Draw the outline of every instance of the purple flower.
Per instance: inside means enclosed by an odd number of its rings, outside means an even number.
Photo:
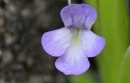
[[[97,55],[103,50],[105,43],[105,39],[97,35],[90,30],[91,28],[91,27],[95,21],[97,16],[97,14],[94,8],[86,4],[72,4],[68,6],[67,6],[62,9],[60,14],[65,26],[63,28],[51,31],[44,34],[43,34],[41,42],[44,50],[49,54],[52,56],[59,57],[56,61],[55,64],[56,68],[60,71],[67,75],[71,74],[78,75],[84,73],[89,68],[90,64],[87,57],[93,57]]]

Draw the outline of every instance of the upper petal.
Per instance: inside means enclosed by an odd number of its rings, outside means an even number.
[[[81,4],[82,7],[84,12],[85,18],[84,24],[86,28],[91,29],[91,27],[95,21],[97,17],[97,15],[96,11],[92,6],[85,4]]]
[[[87,30],[89,31],[84,30],[81,35],[81,39],[82,47],[84,51],[88,58],[89,57],[93,57],[99,54],[103,49],[105,45],[105,39],[104,38],[99,36],[95,34],[91,31]]]
[[[88,71],[88,69],[90,65],[88,60],[87,57],[83,51],[83,50],[80,44],[78,45],[72,45],[67,49],[66,53],[58,58],[55,63],[57,69],[64,73],[64,74],[68,75],[73,74],[74,75],[78,75],[84,73],[87,69]]]
[[[45,51],[49,54],[53,56],[60,56],[65,53],[66,50],[70,44],[72,35],[70,30],[69,29],[65,27],[66,28],[63,28],[56,30],[44,33],[41,40],[42,46]]]
[[[95,21],[97,16],[96,10],[91,6],[86,4],[72,4],[68,6],[67,6],[62,9],[60,15],[61,13],[61,17],[63,21],[65,26],[69,26],[83,28],[90,29],[92,25]]]
[[[81,5],[79,4],[72,4],[68,6],[67,6],[62,9],[60,15],[61,13],[61,17],[63,21],[65,26],[74,26],[78,27],[83,25],[85,19],[83,20],[82,21],[83,17],[82,19],[83,15],[83,9]]]

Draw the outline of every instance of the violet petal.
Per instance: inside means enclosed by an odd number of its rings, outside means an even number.
[[[61,13],[61,17],[63,21],[65,26],[70,26],[79,27],[83,25],[85,18],[82,18],[84,13],[83,10],[82,6],[78,4],[70,4],[72,5],[67,6],[62,9],[60,15]],[[83,19],[84,19],[84,20],[83,21]]]
[[[99,54],[103,49],[105,45],[105,39],[104,38],[97,35],[91,31],[87,30],[89,31],[84,30],[81,35],[81,39],[82,47],[83,48],[85,53],[87,56],[88,57],[93,57]]]
[[[65,26],[69,26],[83,28],[91,29],[91,27],[95,21],[97,17],[97,15],[96,11],[92,6],[85,4],[72,4],[68,6],[67,6],[62,9],[60,15],[61,13],[61,17],[63,21]]]
[[[85,54],[80,44],[78,45],[71,45],[67,50],[64,55],[61,56],[56,60],[55,65],[58,70],[62,72],[66,75],[71,75],[69,74],[78,75],[84,73],[87,69],[88,71],[88,69],[90,65],[86,55]]]
[[[85,4],[81,4],[82,7],[84,12],[85,18],[84,24],[86,28],[91,29],[91,27],[95,21],[97,17],[97,15],[96,11],[92,6]]]
[[[49,54],[53,56],[57,56],[55,57],[60,56],[64,53],[65,53],[66,50],[70,44],[72,35],[71,31],[67,28],[65,28],[67,27],[56,30],[47,32],[43,34],[41,42],[42,44],[43,49]]]

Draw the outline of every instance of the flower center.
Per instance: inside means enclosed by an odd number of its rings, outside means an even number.
[[[73,31],[73,43],[76,44],[77,44],[78,41],[79,43],[80,37],[80,33],[82,29],[80,28],[74,28]]]

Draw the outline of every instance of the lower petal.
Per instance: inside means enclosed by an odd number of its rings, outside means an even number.
[[[57,69],[62,72],[66,75],[71,75],[69,74],[78,75],[84,73],[87,69],[88,71],[88,69],[90,65],[88,60],[81,47],[82,46],[73,45],[71,46],[67,49],[66,53],[58,58],[55,63]]]
[[[63,28],[56,30],[44,33],[41,40],[42,46],[45,51],[49,54],[53,56],[57,56],[55,57],[60,56],[63,54],[64,54],[64,53],[70,44],[71,38],[72,35],[70,30],[69,29],[65,27],[66,28]]]
[[[81,35],[81,39],[82,47],[84,51],[88,58],[89,57],[93,57],[99,54],[103,49],[105,45],[105,39],[104,38],[97,35],[91,31],[88,31],[84,30]]]

